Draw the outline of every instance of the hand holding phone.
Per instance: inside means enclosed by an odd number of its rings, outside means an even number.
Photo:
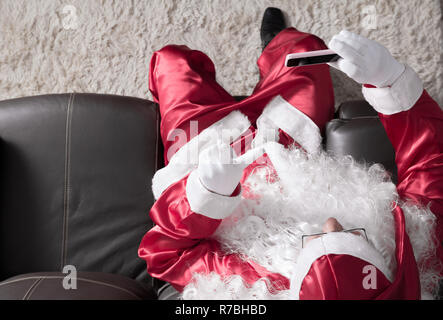
[[[386,47],[377,42],[351,32],[344,30],[331,39],[329,46],[343,58],[329,65],[340,70],[346,74],[352,79],[361,84],[370,84],[379,87],[386,87],[392,85],[400,76],[405,71],[405,66],[396,60],[391,54]]]

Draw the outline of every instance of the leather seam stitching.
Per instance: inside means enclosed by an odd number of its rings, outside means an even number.
[[[38,277],[36,281],[32,284],[23,297],[22,300],[29,300],[30,297],[35,290],[38,285],[43,279],[44,278]]]
[[[68,103],[67,110],[65,129],[65,161],[64,184],[63,213],[63,227],[62,244],[61,267],[61,271],[66,264],[67,250],[68,224],[69,211],[70,181],[70,164],[71,130],[71,125],[73,104],[75,93],[71,93]]]
[[[160,287],[157,291],[157,295],[160,296],[160,294],[168,288],[170,287],[170,284],[168,283],[166,283]]]

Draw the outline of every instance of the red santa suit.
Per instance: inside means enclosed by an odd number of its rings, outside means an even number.
[[[254,261],[224,252],[219,242],[212,237],[222,221],[232,213],[247,192],[241,186],[255,168],[265,162],[272,167],[272,162],[266,154],[247,168],[237,190],[230,196],[224,196],[210,191],[202,185],[197,175],[198,155],[208,146],[221,142],[230,144],[241,155],[253,145],[257,146],[266,141],[273,140],[285,146],[296,145],[309,154],[317,153],[321,147],[321,136],[328,121],[332,119],[334,111],[333,89],[328,65],[307,66],[302,68],[285,68],[284,63],[285,56],[290,53],[326,49],[324,42],[316,36],[288,28],[278,34],[264,50],[258,61],[260,80],[251,96],[239,103],[216,82],[214,65],[205,54],[182,46],[167,46],[153,55],[150,66],[149,83],[154,99],[160,106],[162,139],[165,147],[165,167],[155,174],[152,187],[156,201],[149,214],[156,225],[143,237],[138,255],[145,260],[150,275],[170,283],[180,292],[192,281],[195,274],[215,273],[225,278],[238,274],[248,286],[261,279],[267,279],[267,288],[272,293],[287,290],[296,291],[296,298],[304,299],[420,299],[419,272],[406,229],[403,211],[398,205],[392,211],[395,223],[395,257],[397,265],[394,275],[388,276],[384,265],[371,246],[362,239],[350,245],[341,233],[332,233],[310,242],[309,249],[301,253],[293,280],[268,270]],[[378,110],[388,110],[380,118],[395,149],[399,182],[397,188],[399,196],[423,205],[430,204],[432,212],[437,216],[437,233],[440,244],[443,239],[443,128],[443,114],[436,102],[424,91],[420,78],[407,66],[402,75],[388,88],[363,87],[364,96]],[[362,270],[368,263],[376,267],[377,288],[369,289],[362,287]],[[273,138],[261,139],[262,132],[273,132]],[[438,255],[443,258],[441,248],[439,244]]]

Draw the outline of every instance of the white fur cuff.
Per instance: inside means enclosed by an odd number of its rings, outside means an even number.
[[[417,74],[413,69],[406,65],[404,71],[397,80],[393,83],[391,87],[379,88],[371,88],[363,87],[362,91],[365,98],[373,107],[378,112],[387,115],[389,115],[408,110],[413,107],[423,92],[423,84]]]
[[[197,170],[195,170],[188,176],[186,187],[186,194],[191,210],[196,213],[215,219],[223,219],[229,216],[239,204],[241,200],[241,192],[236,196],[231,197],[218,194],[210,191],[204,187],[200,181]]]
[[[157,171],[154,176],[152,182],[152,189],[155,199],[159,198],[164,190],[166,190],[172,184],[180,180],[197,167],[200,153],[218,140],[228,144],[231,138],[234,140],[247,130],[250,125],[249,118],[239,111],[233,111],[220,120],[216,122],[201,132],[180,148],[171,158],[167,166]]]
[[[278,94],[267,106],[257,121],[258,131],[277,128],[281,129],[289,135],[309,153],[316,153],[319,149],[322,139],[319,128],[317,126],[310,118],[288,102]],[[274,128],[269,128],[269,124],[273,124]]]
[[[374,266],[384,274],[388,280],[392,282],[392,275],[385,263],[382,255],[362,237],[357,235],[341,232],[333,232],[325,234],[321,237],[309,241],[306,246],[301,252],[296,266],[294,275],[291,281],[291,290],[298,296],[304,279],[308,273],[313,263],[322,256],[330,254],[340,254],[353,256],[365,261]]]

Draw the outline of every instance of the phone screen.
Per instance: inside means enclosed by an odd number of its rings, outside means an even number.
[[[309,65],[325,63],[337,61],[340,57],[338,54],[326,54],[328,55],[324,55],[308,57],[296,58],[288,59],[287,63],[287,67],[292,67]]]

